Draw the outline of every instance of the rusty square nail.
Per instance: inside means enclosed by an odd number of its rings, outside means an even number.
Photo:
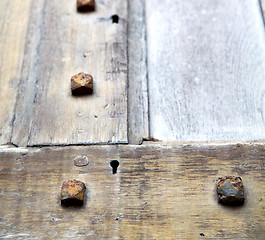
[[[79,206],[83,205],[85,192],[86,187],[84,183],[80,181],[76,180],[69,180],[63,182],[61,192],[61,204],[64,206],[68,206],[72,205],[75,206]]]
[[[83,74],[82,72],[75,75],[71,78],[71,90],[73,95],[77,95],[92,94],[93,90],[93,79],[91,75],[84,73]]]
[[[78,11],[81,12],[85,12],[94,11],[95,9],[95,0],[77,0],[76,4],[77,8]]]
[[[227,205],[242,205],[244,202],[244,189],[242,180],[240,177],[230,176],[226,176],[218,179],[217,186],[217,192],[219,204],[220,203]]]

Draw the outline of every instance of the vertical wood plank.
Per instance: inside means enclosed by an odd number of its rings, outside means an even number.
[[[149,135],[148,103],[147,71],[147,64],[146,39],[145,16],[145,0],[132,0],[128,2],[129,4],[128,41],[128,57],[129,61],[128,84],[128,131],[129,143],[133,144],[137,144],[142,143],[143,139],[148,139]]]
[[[41,41],[43,32],[44,20],[46,12],[46,4],[45,0],[40,0],[36,1],[32,1],[32,2],[29,14],[30,16],[26,38],[25,49],[23,57],[23,64],[20,76],[19,94],[18,95],[16,104],[15,117],[13,125],[12,142],[13,144],[21,146],[26,146],[28,141],[32,119],[32,116],[34,108],[34,104],[38,79],[38,66],[41,59],[40,56]]]
[[[148,64],[150,107],[150,129],[152,137],[162,140],[183,140],[187,141],[230,140],[238,139],[245,140],[265,139],[264,117],[265,113],[265,44],[264,27],[258,1],[254,0],[217,1],[211,0],[188,1],[174,0],[167,0],[162,3],[158,0],[146,0],[146,7],[148,52]]]
[[[110,143],[127,143],[127,22],[127,1],[116,0],[111,2],[107,1],[97,1],[96,12],[84,14],[76,13],[75,2],[65,0],[59,3],[52,1],[39,1],[35,4],[42,5],[42,15],[36,14],[33,8],[31,12],[32,18],[38,18],[29,28],[40,41],[34,41],[35,46],[28,45],[28,50],[32,52],[33,57],[25,56],[24,68],[32,70],[22,83],[22,90],[19,96],[14,127],[13,142],[19,146],[85,144]],[[79,72],[86,72],[94,76],[94,92],[92,96],[72,97],[70,90],[70,77]],[[118,14],[120,23],[112,23],[112,14]],[[26,93],[31,93],[31,97],[24,98]],[[32,37],[30,33],[28,39],[29,44]]]
[[[31,4],[31,0],[17,1],[1,0],[0,3],[0,87],[0,137],[0,144],[5,144],[11,141],[12,126],[14,117],[15,106],[19,83],[25,43],[25,37],[27,30],[27,26],[29,18],[29,13]]]

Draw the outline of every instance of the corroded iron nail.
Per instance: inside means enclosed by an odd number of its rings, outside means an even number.
[[[76,3],[77,9],[79,12],[83,12],[94,11],[95,9],[95,0],[77,0],[77,5]]]
[[[86,186],[85,185],[83,182],[76,180],[69,180],[63,182],[61,192],[61,204],[64,206],[79,206],[83,205],[85,193]]]
[[[91,94],[93,91],[93,79],[91,75],[83,73],[78,73],[78,74],[73,76],[71,79],[71,90],[73,95],[78,95]]]
[[[242,205],[244,202],[244,189],[242,180],[240,177],[230,176],[226,176],[218,179],[217,186],[217,192],[219,204],[220,203],[227,205]]]
[[[74,165],[80,167],[87,166],[89,162],[88,158],[85,156],[78,156],[76,157],[75,157],[74,161]]]

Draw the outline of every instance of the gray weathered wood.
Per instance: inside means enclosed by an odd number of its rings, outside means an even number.
[[[38,76],[38,67],[40,60],[40,48],[43,31],[46,8],[45,0],[39,0],[37,1],[31,1],[30,5],[29,20],[27,30],[25,50],[23,54],[23,64],[20,76],[19,94],[17,99],[15,117],[13,127],[12,139],[12,143],[18,145],[23,146],[27,145],[30,132],[31,122],[33,112],[35,104],[34,103],[37,87],[36,85],[40,76]],[[11,15],[14,13],[10,13]]]
[[[76,12],[75,1],[61,1],[59,5],[56,1],[39,0],[32,3],[31,18],[27,38],[27,43],[22,72],[21,90],[18,99],[12,139],[13,143],[20,146],[78,144],[117,143],[127,143],[127,29],[127,1],[120,0],[110,1],[96,1],[96,12],[81,14]],[[72,97],[70,90],[70,77],[79,72],[86,72],[94,76],[94,92],[92,96],[78,97]],[[118,14],[120,19],[118,24],[113,24],[111,18],[112,14]]]
[[[0,239],[7,239],[154,239],[259,239],[264,239],[265,233],[264,211],[265,205],[264,185],[265,175],[264,162],[265,150],[264,145],[258,146],[237,145],[231,146],[177,146],[156,144],[149,146],[95,146],[30,149],[26,152],[22,151],[10,152],[0,150]],[[216,197],[215,186],[217,178],[226,175],[233,175],[242,177],[245,188],[246,203],[241,207],[228,207],[218,204]],[[74,179],[83,181],[87,187],[85,205],[81,208],[62,208],[60,204],[60,190],[63,180]],[[76,167],[73,163],[74,157],[85,154],[89,159],[89,164],[84,167]],[[117,174],[113,176],[109,163],[111,159],[118,159],[120,163]],[[203,238],[199,233],[205,234]]]
[[[148,62],[150,117],[150,133],[152,137],[164,140],[183,140],[187,141],[204,140],[231,140],[235,139],[250,140],[265,139],[265,80],[265,42],[264,27],[258,1],[254,0],[217,1],[213,0],[194,0],[190,1],[174,0],[167,0],[162,2],[158,0],[146,0],[146,7],[148,54]]]
[[[5,144],[10,142],[14,115],[15,106],[19,83],[22,64],[25,41],[25,37],[27,30],[27,26],[29,18],[29,15],[31,0],[19,1],[1,0],[0,3],[0,87],[0,144]]]
[[[129,60],[128,77],[128,133],[129,143],[133,144],[137,144],[141,143],[144,139],[148,139],[149,135],[148,103],[147,76],[147,67],[146,60],[147,62],[146,43],[145,14],[144,15],[145,7],[144,0],[130,0],[129,2],[128,41],[128,56]]]

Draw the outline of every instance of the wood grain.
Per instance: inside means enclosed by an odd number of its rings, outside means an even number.
[[[129,2],[128,41],[128,58],[129,62],[128,75],[128,133],[129,143],[134,144],[138,144],[142,143],[143,139],[148,139],[149,137],[148,101],[147,73],[147,63],[146,40],[145,15],[144,13],[145,9],[145,5],[144,0],[130,0]]]
[[[66,239],[70,238],[79,239],[263,239],[265,234],[264,214],[265,202],[264,182],[265,178],[264,158],[265,154],[264,145],[203,146],[189,145],[165,145],[156,144],[147,146],[97,146],[30,149],[13,152],[1,150],[0,159],[0,201],[3,207],[0,208],[0,239]],[[240,176],[243,180],[246,191],[246,203],[241,207],[226,207],[217,203],[215,188],[217,178],[226,175],[233,175]],[[77,179],[85,182],[87,189],[87,197],[85,205],[81,208],[62,208],[60,204],[60,190],[62,182],[68,179]],[[76,167],[73,163],[74,158],[79,155],[84,155],[88,157],[90,162],[87,167]],[[117,174],[113,176],[109,163],[113,158],[121,161]],[[200,233],[206,235],[201,238]]]
[[[12,126],[14,118],[15,104],[18,91],[18,87],[20,80],[20,76],[23,58],[25,43],[25,37],[27,30],[27,26],[29,19],[29,13],[31,4],[31,0],[19,1],[0,0],[0,77],[0,116],[0,144],[5,144],[11,141]]]
[[[109,2],[105,0],[97,1],[95,12],[85,14],[77,13],[75,7],[75,1],[62,0],[59,5],[56,1],[39,0],[32,2],[31,16],[27,37],[27,42],[22,73],[23,73],[17,105],[13,131],[12,142],[18,146],[55,145],[111,143],[127,143],[127,22],[127,1],[117,0]],[[91,74],[94,78],[94,92],[92,96],[78,97],[72,97],[70,90],[70,82],[71,76],[79,72],[85,72]],[[114,13],[120,16],[118,24],[113,24],[111,17]]]
[[[265,45],[264,26],[260,10],[259,2],[254,0],[217,1],[211,0],[195,0],[191,1],[171,0],[162,1],[156,0],[146,0],[147,40],[148,44],[148,62],[150,117],[150,136],[161,140],[194,141],[225,140],[254,140],[265,139],[264,117],[265,109],[264,99],[265,93]]]

